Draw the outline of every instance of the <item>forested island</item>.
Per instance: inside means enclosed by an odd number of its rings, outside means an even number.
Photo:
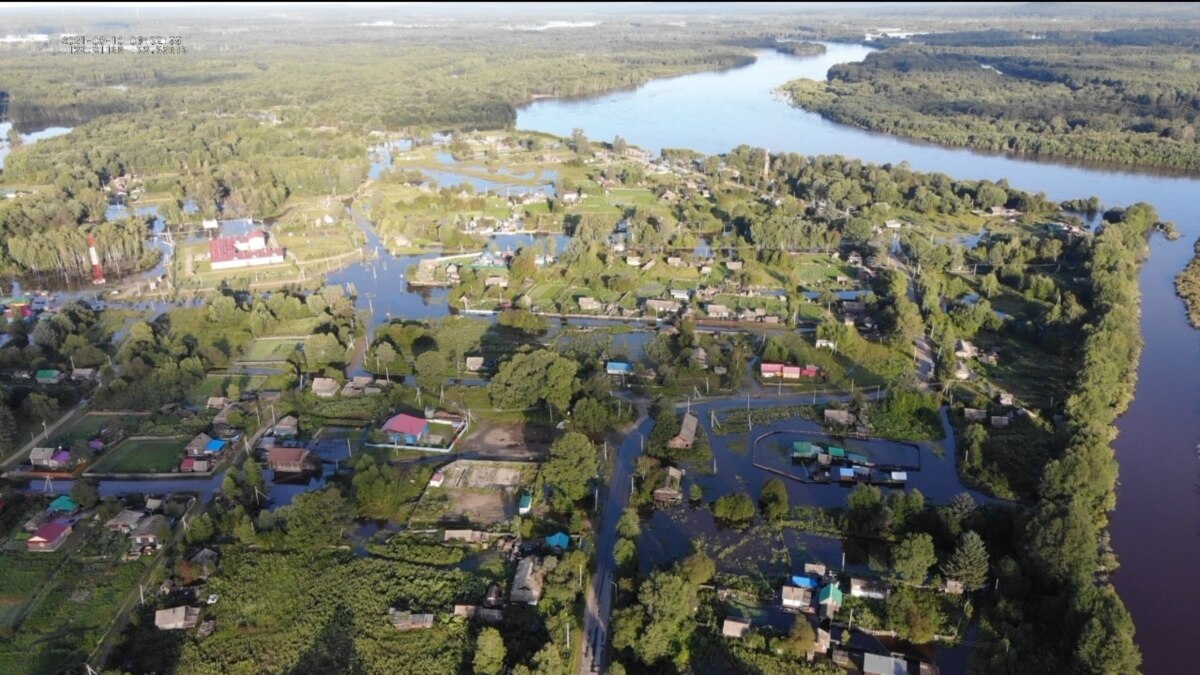
[[[1192,171],[1200,170],[1200,151],[1195,126],[1200,95],[1193,64],[1200,51],[1200,32],[1193,30],[1128,29],[1097,32],[995,31],[933,34],[877,42],[886,49],[871,54],[861,63],[836,65],[828,71],[828,81],[798,80],[782,86],[794,104],[832,120],[872,130],[941,143],[990,151]]]
[[[823,44],[811,42],[786,42],[776,44],[775,48],[778,52],[792,56],[800,57],[821,55],[826,53],[827,47]]]

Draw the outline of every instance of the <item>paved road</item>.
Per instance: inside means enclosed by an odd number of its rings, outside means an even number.
[[[613,551],[617,538],[617,524],[629,501],[635,463],[642,450],[642,434],[648,436],[653,425],[647,414],[647,402],[637,401],[639,416],[634,428],[619,446],[600,521],[596,543],[597,566],[586,594],[584,625],[584,645],[579,673],[585,675],[605,672],[605,654],[609,632],[609,622],[614,600],[614,586],[617,576]]]

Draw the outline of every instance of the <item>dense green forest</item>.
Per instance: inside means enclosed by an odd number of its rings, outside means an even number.
[[[872,130],[985,150],[1126,164],[1200,170],[1200,147],[1197,143],[1195,124],[1200,111],[1200,30],[1144,30],[1085,33],[994,31],[917,36],[910,41],[884,41],[885,50],[872,53],[861,63],[837,65],[830,69],[827,83],[801,79],[784,85],[795,104],[833,120]]]
[[[1196,254],[1184,269],[1175,278],[1177,294],[1184,301],[1190,322],[1193,327],[1200,328],[1200,240],[1193,246]]]

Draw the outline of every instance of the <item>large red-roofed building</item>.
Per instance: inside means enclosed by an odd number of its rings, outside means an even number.
[[[285,249],[268,247],[266,232],[256,229],[241,237],[221,237],[210,240],[209,245],[211,266],[213,270],[220,270],[283,263],[285,259]]]

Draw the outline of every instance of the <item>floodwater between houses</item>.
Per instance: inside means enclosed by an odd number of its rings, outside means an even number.
[[[808,155],[835,154],[881,164],[907,162],[914,170],[943,173],[961,179],[1007,179],[1015,188],[1046,193],[1053,201],[1097,195],[1106,207],[1145,201],[1154,204],[1163,218],[1174,221],[1183,237],[1175,244],[1155,236],[1150,243],[1150,257],[1141,271],[1142,309],[1140,328],[1145,341],[1134,402],[1118,422],[1120,434],[1114,444],[1120,467],[1117,508],[1112,518],[1112,538],[1121,566],[1113,581],[1135,620],[1146,672],[1187,672],[1200,660],[1194,608],[1200,604],[1200,586],[1191,571],[1200,557],[1200,470],[1194,447],[1200,436],[1200,336],[1188,324],[1171,280],[1191,257],[1191,243],[1200,233],[1196,195],[1200,193],[1200,179],[1127,169],[1103,169],[947,148],[854,129],[791,107],[772,92],[779,85],[796,78],[823,79],[832,64],[862,60],[872,50],[858,45],[829,44],[826,55],[799,59],[763,50],[754,65],[653,81],[633,91],[613,92],[582,100],[540,100],[518,110],[518,127],[566,136],[579,127],[592,139],[610,140],[618,134],[631,143],[656,152],[665,146],[718,154],[743,144]]]
[[[1007,179],[1015,188],[1046,193],[1053,201],[1097,195],[1106,207],[1146,201],[1155,205],[1162,217],[1175,222],[1183,238],[1175,244],[1155,236],[1140,276],[1143,297],[1140,328],[1145,342],[1134,402],[1118,423],[1120,434],[1114,444],[1120,468],[1117,509],[1112,518],[1112,540],[1122,566],[1113,580],[1134,618],[1147,672],[1185,672],[1200,658],[1193,607],[1200,605],[1200,585],[1193,582],[1191,568],[1200,557],[1200,468],[1194,448],[1200,434],[1200,337],[1187,323],[1182,305],[1174,295],[1172,279],[1192,255],[1189,243],[1200,233],[1195,195],[1200,193],[1200,179],[1142,171],[1106,169],[939,147],[842,126],[794,108],[772,92],[777,86],[795,78],[823,79],[830,65],[861,60],[872,50],[858,45],[829,44],[823,56],[796,58],[762,50],[755,63],[743,67],[652,81],[637,89],[604,94],[587,99],[537,101],[518,110],[518,127],[566,136],[580,127],[593,139],[623,138],[653,152],[667,146],[720,154],[742,144],[809,155],[836,154],[881,164],[907,162],[914,170],[944,173],[960,179]],[[435,254],[396,256],[388,255],[367,222],[368,213],[355,216],[377,257],[328,274],[330,283],[352,283],[358,288],[360,309],[371,310],[371,330],[391,318],[434,318],[449,315],[446,289],[413,289],[403,280],[410,266]],[[716,448],[717,470],[706,499],[735,488],[755,494],[768,473],[744,466],[748,459]],[[925,464],[912,484],[939,501],[960,491],[950,460]],[[841,504],[845,493],[840,487],[791,484],[792,503]],[[161,481],[131,485],[102,484],[101,493],[195,490],[190,481]],[[509,235],[489,243],[490,250],[514,249],[531,240],[528,235]],[[386,167],[377,150],[372,169],[376,175]],[[219,476],[202,483],[207,494],[219,486]],[[940,662],[961,657],[960,650],[938,656]],[[558,235],[555,245],[560,251],[567,239]]]

